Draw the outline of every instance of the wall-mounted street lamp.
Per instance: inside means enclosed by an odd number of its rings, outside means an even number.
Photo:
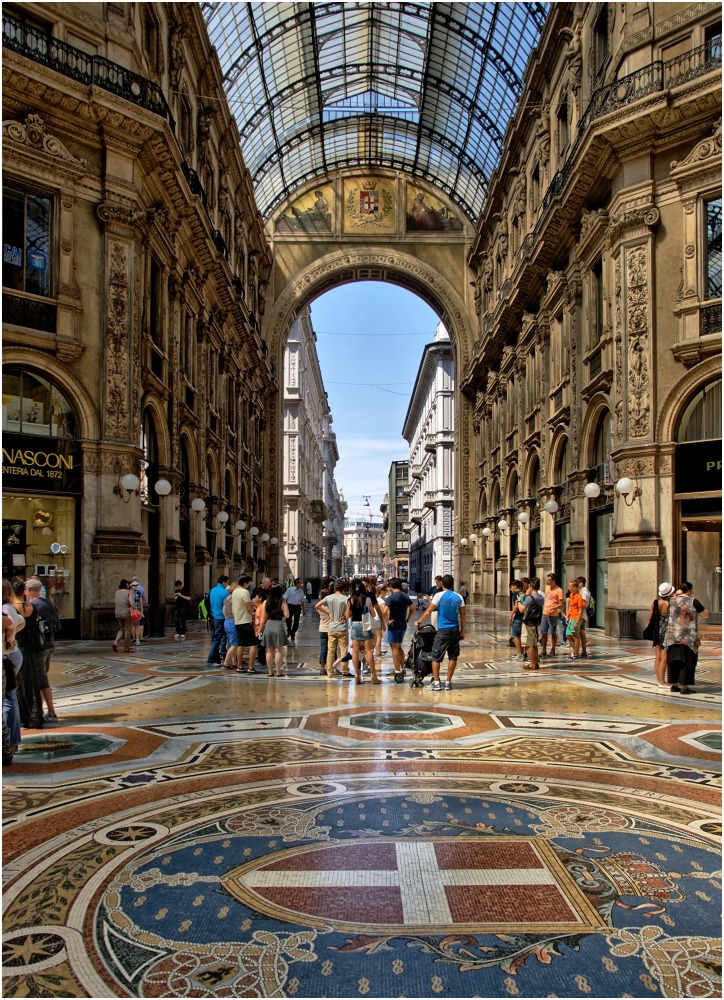
[[[120,495],[124,503],[128,503],[132,495],[139,495],[140,481],[139,477],[132,473],[128,473],[119,478],[114,490],[116,494]]]
[[[642,496],[642,492],[638,484],[633,482],[629,477],[622,477],[616,483],[614,489],[614,493],[623,498],[625,505],[631,507],[637,498]],[[595,499],[602,493],[601,486],[596,482],[589,482],[584,488],[583,493],[589,499]],[[607,495],[613,495],[608,488]]]

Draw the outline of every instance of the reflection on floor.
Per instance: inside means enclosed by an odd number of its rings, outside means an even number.
[[[502,616],[476,615],[450,692],[394,684],[387,655],[380,687],[319,676],[317,623],[305,618],[284,677],[245,676],[204,665],[209,640],[198,625],[186,641],[147,639],[135,654],[114,655],[107,643],[63,643],[50,670],[61,725],[26,735],[14,765],[4,769],[5,865],[3,996],[144,997],[721,996],[720,636],[711,631],[701,651],[695,694],[687,698],[656,687],[649,644],[610,641],[594,632],[588,660],[545,659],[541,671],[524,671],[511,660]]]

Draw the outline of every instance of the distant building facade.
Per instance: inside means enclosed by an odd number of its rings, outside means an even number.
[[[370,518],[346,519],[344,523],[344,544],[345,548],[344,565],[344,575],[350,577],[359,576],[378,575],[384,572],[386,560],[386,534],[382,523]]]
[[[396,576],[403,580],[407,580],[409,571],[409,462],[405,460],[391,462],[388,480],[388,491],[380,508],[383,515],[383,524],[386,534],[386,551],[387,559],[384,573],[388,576]]]
[[[283,489],[284,513],[281,577],[320,578],[326,574],[334,544],[341,544],[340,519],[341,507],[334,481],[334,470],[338,457],[336,438],[331,429],[332,419],[320,369],[310,311],[307,306],[296,320],[288,337],[284,358],[283,404],[284,475]]]
[[[454,514],[454,419],[455,369],[452,345],[444,324],[440,323],[436,331],[434,342],[425,346],[402,432],[410,447],[409,472],[409,577],[414,589],[429,590],[435,576],[454,572],[453,534]]]

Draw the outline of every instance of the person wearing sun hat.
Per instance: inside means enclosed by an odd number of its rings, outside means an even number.
[[[669,686],[666,682],[667,658],[664,646],[664,637],[668,622],[669,600],[675,594],[675,589],[669,582],[662,582],[658,588],[658,596],[652,603],[645,637],[651,638],[654,649],[654,668],[658,687],[667,690]]]

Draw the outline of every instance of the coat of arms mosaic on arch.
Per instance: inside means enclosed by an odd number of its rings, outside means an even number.
[[[396,230],[395,211],[395,183],[387,179],[378,177],[344,179],[344,231],[348,233],[373,232],[378,233],[388,233]]]

